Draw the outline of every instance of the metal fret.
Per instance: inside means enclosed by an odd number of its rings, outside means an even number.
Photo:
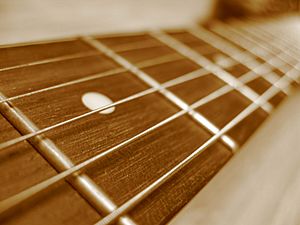
[[[253,26],[254,24],[257,28],[258,31],[259,29],[262,33],[267,34],[273,37],[276,37],[276,41],[277,40],[285,44],[288,48],[292,52],[299,57],[299,53],[300,47],[300,43],[288,36],[288,33],[287,33],[277,30],[275,26],[283,26],[288,23],[289,23],[289,21],[285,21],[289,19],[288,17],[283,20],[283,21],[276,19],[277,20],[270,18],[267,22],[263,23],[259,23],[259,22],[263,22],[256,18],[250,18],[246,21],[249,23]],[[298,33],[300,33],[300,29],[298,27]],[[283,25],[279,23],[283,22]],[[250,22],[249,20],[251,20],[251,24]]]
[[[244,28],[246,24],[241,21],[237,20],[234,20],[234,25],[237,24],[239,29],[254,37],[259,39],[260,40],[264,41],[264,45],[271,51],[274,49],[276,49],[284,52],[286,57],[294,64],[294,61],[296,64],[299,60],[298,59],[299,55],[298,55],[292,51],[290,44],[284,44],[277,38],[264,32],[264,31],[248,25],[246,30]],[[299,69],[296,65],[294,66]]]
[[[191,154],[177,164],[171,169],[133,197],[125,202],[116,210],[101,220],[94,225],[105,225],[113,223],[117,219],[124,214],[130,211],[142,201],[166,182],[172,177],[195,159],[199,155],[219,139],[221,135],[227,132],[252,113],[260,106],[254,103],[253,103],[247,107],[232,120],[223,128],[220,131],[220,132],[211,137],[211,138],[198,148],[194,150]],[[258,98],[261,103],[266,102],[277,93],[280,89],[273,86]],[[283,89],[289,85],[291,80],[287,76],[283,76],[278,82],[278,85]]]
[[[231,56],[232,58],[246,66],[255,73],[261,73],[261,71],[264,75],[264,78],[272,84],[274,85],[275,83],[280,77],[272,71],[272,68],[266,63],[262,64],[257,61],[256,60],[251,54],[246,51],[243,51],[239,49],[232,44],[219,37],[208,30],[200,26],[191,27],[188,31],[195,36],[206,42],[210,44],[221,51]],[[285,90],[281,91],[285,92]]]
[[[95,183],[85,174],[77,174],[69,181],[74,188],[88,201],[96,208],[99,213],[103,214],[107,214],[115,210],[117,207],[113,202],[102,190],[99,186]],[[68,156],[63,153],[51,140],[41,135],[37,135],[30,140],[29,141],[47,160],[50,164],[59,171],[68,170],[76,165],[70,160]],[[33,133],[39,130],[37,126],[28,118],[17,108],[11,103],[4,102],[0,106],[0,110],[3,114],[19,131],[28,133]],[[120,219],[120,224],[125,225],[135,225],[134,221],[125,216]],[[0,100],[7,98],[0,92]]]
[[[129,225],[136,224],[131,218],[135,219],[134,214],[126,215],[129,210],[145,198],[160,185],[151,185],[138,194],[138,198],[134,197],[134,200],[138,199],[136,203],[130,199],[117,205],[113,201],[118,202],[114,197],[115,192],[108,196],[101,190],[102,185],[96,184],[97,179],[91,179],[80,170],[118,149],[122,150],[126,145],[147,135],[151,132],[168,123],[174,119],[184,115],[189,115],[199,124],[214,134],[211,139],[198,148],[200,144],[190,149],[194,151],[188,158],[181,161],[168,171],[154,183],[162,184],[174,174],[180,170],[212,143],[219,140],[226,144],[234,154],[238,147],[239,139],[226,131],[234,126],[251,114],[257,120],[257,115],[251,113],[258,109],[263,112],[260,107],[267,112],[271,112],[273,108],[265,94],[259,96],[254,92],[255,88],[249,88],[246,83],[260,76],[255,71],[264,72],[261,77],[273,84],[271,93],[267,90],[270,98],[278,92],[282,91],[288,94],[291,80],[299,80],[299,74],[295,69],[283,78],[274,73],[268,63],[279,66],[284,65],[282,61],[276,61],[276,56],[261,65],[252,54],[241,50],[210,32],[205,30],[204,34],[191,27],[190,33],[199,38],[208,42],[209,38],[213,37],[209,44],[231,56],[223,60],[233,59],[248,67],[250,71],[237,78],[217,67],[204,57],[180,43],[175,42],[162,32],[167,38],[167,42],[161,41],[175,50],[208,70],[213,72],[215,76],[225,81],[227,85],[202,98],[192,105],[173,93],[177,92],[169,91],[169,87],[196,78],[208,71],[201,68],[176,79],[165,82],[158,82],[140,68],[139,63],[134,64],[121,57],[119,53],[134,49],[135,43],[131,45],[120,45],[118,50],[107,47],[95,38],[83,37],[84,41],[119,63],[123,67],[110,71],[105,71],[108,76],[119,71],[130,71],[151,88],[132,95],[104,107],[70,119],[68,123],[100,111],[113,106],[114,103],[120,104],[157,91],[182,110],[153,126],[131,138],[127,139],[119,144],[109,148],[104,151],[78,163],[72,162],[52,141],[39,134],[59,126],[55,125],[40,129],[19,110],[11,105],[8,114],[12,111],[13,115],[5,115],[13,123],[15,123],[18,130],[25,129],[21,140],[27,140],[37,146],[38,150],[46,157],[52,166],[62,167],[59,173],[0,202],[0,213],[17,204],[60,180],[70,181],[83,198],[88,201],[102,214],[108,214],[100,224],[105,224],[111,217],[113,221],[119,218],[119,223]],[[252,101],[249,107],[235,118],[227,126],[216,126],[212,118],[204,116],[198,112],[200,106],[213,101],[234,89]],[[11,100],[66,86],[102,77],[98,74],[92,75],[72,81],[31,92],[9,98],[0,95],[0,111],[2,105],[9,105]],[[93,52],[82,53],[47,59],[5,68],[0,71],[16,69],[59,61],[74,57],[80,57],[85,54],[100,54]],[[175,62],[178,57],[174,54],[170,59],[168,55],[161,57],[161,63],[168,62],[173,57]],[[152,65],[157,59],[149,59],[143,66]],[[140,49],[157,46],[149,42]],[[153,32],[154,37],[160,40],[162,34]],[[294,67],[299,68],[299,63]],[[62,124],[67,124],[65,119]],[[263,56],[269,58],[269,54]],[[284,71],[290,69],[286,67]],[[133,202],[133,206],[128,204]]]
[[[258,46],[250,41],[248,37],[238,37],[240,34],[235,30],[229,26],[226,26],[228,25],[222,23],[222,26],[214,27],[212,27],[213,31],[214,31],[220,35],[234,42],[247,50],[257,56],[264,59],[264,60],[268,60],[270,53],[271,55],[273,54],[267,51],[269,50],[266,51],[264,46],[261,45],[261,43],[256,43],[261,47],[256,47]],[[284,73],[286,73],[289,69],[286,64],[282,59],[281,61],[282,55],[285,53],[279,53],[276,57],[271,60],[267,62],[275,68]],[[237,34],[238,36],[232,35],[233,34],[228,31],[232,31],[232,32]],[[284,65],[284,67],[281,66]]]
[[[248,25],[246,30],[245,28],[245,24],[242,22],[238,20],[231,20],[230,23],[238,33],[242,36],[247,36],[252,42],[257,43],[262,43],[262,45],[266,51],[270,52],[274,54],[279,54],[277,53],[283,52],[284,56],[281,60],[288,63],[293,66],[297,66],[296,65],[298,61],[294,58],[295,56],[290,52],[289,48],[284,49],[280,49],[278,43],[276,42],[276,38],[268,39],[266,40],[266,36],[255,29]],[[275,40],[276,44],[273,43]]]
[[[187,111],[190,116],[197,122],[203,126],[208,130],[214,134],[220,130],[202,115],[194,110],[190,108],[190,106],[172,92],[166,89],[159,83],[152,78],[147,74],[131,63],[124,58],[119,55],[103,44],[99,41],[96,40],[89,37],[83,37],[83,40],[117,62],[129,71],[130,71],[134,74],[140,79],[152,87],[158,89],[160,93],[173,103],[183,110]],[[238,147],[237,143],[229,137],[225,135],[221,138],[225,144],[233,151]]]
[[[221,79],[233,87],[253,102],[255,102],[258,97],[258,95],[251,89],[244,85],[237,79],[211,62],[207,59],[196,52],[192,49],[188,47],[184,44],[178,41],[167,34],[164,33],[159,31],[155,31],[157,32],[152,32],[151,35],[183,55],[195,62],[199,65],[210,71],[219,78]],[[267,112],[271,112],[273,108],[272,104],[267,103],[259,106],[261,107]]]

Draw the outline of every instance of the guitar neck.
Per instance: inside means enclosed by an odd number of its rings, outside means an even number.
[[[299,82],[300,66],[298,59],[300,46],[293,36],[295,32],[292,15],[280,18],[274,18],[264,22],[252,19],[245,21],[232,20],[227,23],[215,20],[206,27],[196,25],[184,29],[101,36],[84,36],[79,38],[19,45],[3,46],[0,51],[0,147],[1,153],[0,219],[6,224],[107,224],[117,222],[121,224],[165,224],[206,185],[240,148],[271,113]]]

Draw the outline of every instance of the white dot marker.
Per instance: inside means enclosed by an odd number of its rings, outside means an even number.
[[[96,92],[88,92],[81,96],[83,97],[81,98],[84,105],[91,110],[94,110],[99,108],[113,103],[113,102],[111,99],[104,95]],[[109,108],[99,112],[101,114],[109,114],[115,111],[115,107],[110,107],[112,108]]]
[[[229,68],[235,65],[236,63],[237,62],[232,59],[221,54],[216,54],[218,55],[215,55],[214,59],[215,63],[224,68]]]

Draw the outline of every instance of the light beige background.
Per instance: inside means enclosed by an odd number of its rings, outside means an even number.
[[[222,225],[296,225],[300,224],[300,103],[300,91],[298,91],[283,104],[241,150],[225,167],[194,199],[171,223],[172,225],[191,224]],[[0,0],[0,43],[3,44],[53,38],[90,33],[130,31],[157,27],[182,26],[207,17],[210,13],[210,8],[214,5],[214,0],[157,0],[153,1],[133,0],[76,0],[12,0],[6,1]]]

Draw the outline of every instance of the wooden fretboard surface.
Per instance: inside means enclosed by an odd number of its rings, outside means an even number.
[[[235,21],[226,25],[220,22],[215,22],[207,28],[194,26],[187,29],[167,31],[157,31],[126,35],[84,37],[61,41],[16,46],[2,47],[0,51],[0,90],[2,97],[0,108],[1,178],[0,199],[4,200],[0,206],[2,224],[93,224],[136,196],[175,167],[229,124],[246,108],[255,105],[253,111],[199,155],[155,190],[124,213],[120,224],[162,224],[167,222],[213,177],[251,135],[290,91],[290,87],[296,86],[299,79],[298,45],[292,37],[284,37],[277,32],[284,28],[289,21],[288,17],[259,23],[249,21],[245,24]],[[114,147],[119,147],[106,156],[84,167],[79,175],[58,182],[10,208],[6,205],[15,201],[12,197],[32,186],[84,162]],[[117,104],[113,113],[109,114],[94,113],[87,116],[90,111],[82,104],[81,97],[86,92],[98,92],[107,96]],[[156,125],[181,112],[179,116],[160,126]],[[130,100],[127,98],[148,91],[148,93]],[[70,122],[50,129],[44,130],[66,121]],[[144,134],[129,142],[133,137],[144,132]],[[79,119],[71,120],[82,115],[86,115]],[[41,132],[33,137],[32,132]],[[266,99],[264,93],[271,93]]]

